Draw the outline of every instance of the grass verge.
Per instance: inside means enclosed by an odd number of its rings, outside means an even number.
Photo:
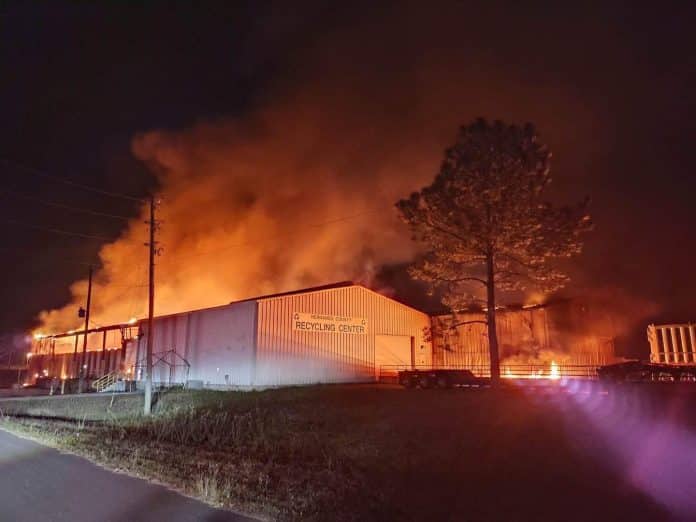
[[[271,519],[288,520],[584,520],[597,519],[597,502],[602,503],[602,518],[659,516],[659,510],[631,489],[615,490],[618,479],[581,455],[567,437],[563,421],[555,410],[514,390],[446,391],[412,391],[374,386],[317,386],[252,392],[171,392],[161,397],[152,418],[140,416],[141,396],[121,396],[113,403],[106,397],[32,401],[0,402],[0,409],[15,415],[39,415],[43,417],[4,416],[1,426],[92,459],[102,464],[163,482],[208,502]]]

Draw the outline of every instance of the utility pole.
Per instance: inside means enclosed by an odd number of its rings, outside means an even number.
[[[150,415],[152,406],[153,369],[153,365],[154,317],[154,297],[155,283],[154,262],[156,251],[155,233],[157,224],[155,218],[155,196],[150,196],[150,212],[149,227],[149,243],[145,244],[149,247],[149,289],[148,322],[146,354],[146,370],[144,408],[144,415]]]
[[[89,326],[89,321],[91,301],[92,278],[93,272],[93,268],[91,264],[89,267],[88,288],[85,316],[85,322],[83,344],[81,358],[80,356],[79,381],[79,393],[84,392],[85,376],[85,367],[87,344],[87,334]]]

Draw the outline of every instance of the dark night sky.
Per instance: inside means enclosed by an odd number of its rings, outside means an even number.
[[[463,123],[475,114],[514,121],[522,117],[536,122],[555,152],[558,192],[576,199],[590,193],[597,229],[587,246],[574,292],[589,287],[625,293],[649,309],[647,320],[687,321],[696,319],[694,180],[694,49],[691,23],[696,13],[690,4],[664,2],[651,9],[634,6],[635,2],[607,2],[573,7],[556,1],[523,7],[513,3],[384,3],[376,10],[367,2],[324,7],[322,2],[281,3],[233,2],[194,9],[148,2],[147,7],[99,7],[86,2],[34,6],[4,1],[0,8],[0,159],[0,264],[5,277],[0,296],[0,331],[29,327],[38,310],[63,305],[69,297],[68,284],[84,275],[86,267],[73,261],[93,261],[101,243],[42,232],[15,223],[32,224],[116,238],[123,224],[118,220],[81,215],[18,197],[14,192],[80,207],[133,216],[137,214],[136,203],[94,196],[24,171],[17,163],[107,190],[144,196],[156,180],[130,153],[134,134],[156,128],[180,129],[198,121],[241,116],[282,93],[302,91],[304,83],[355,86],[374,101],[397,99],[379,117],[393,116],[394,124],[424,94],[411,98],[409,81],[414,71],[427,76],[430,62],[453,70],[442,106],[433,110],[433,118],[457,109],[446,101],[460,80],[467,109],[453,119]]]

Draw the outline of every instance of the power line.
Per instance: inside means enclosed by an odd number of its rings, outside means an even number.
[[[244,242],[226,246],[226,247],[212,251],[198,253],[181,256],[168,257],[168,260],[172,260],[179,261],[183,259],[186,259],[205,256],[215,254],[236,248],[248,246],[252,246],[256,244],[264,243],[285,237],[285,234],[277,234],[277,235],[264,238],[260,240]],[[333,219],[322,222],[308,224],[307,227],[319,228],[324,226],[347,221],[370,214],[384,211],[384,209],[375,209],[356,214]]]
[[[45,200],[24,194],[10,189],[0,188],[0,191],[8,194],[12,194],[28,201],[34,201],[46,205],[92,215],[129,221],[134,218],[125,216],[106,213],[59,203]]]
[[[2,163],[6,166],[17,168],[34,175],[54,180],[61,183],[95,193],[112,197],[120,198],[126,200],[142,202],[143,198],[138,198],[133,196],[97,188],[79,183],[66,178],[47,173],[44,171],[31,167],[0,157],[0,163]]]
[[[138,306],[136,302],[138,298],[137,293],[139,288],[143,288],[149,286],[147,279],[148,272],[147,270],[148,266],[142,266],[143,270],[142,272],[142,276],[139,280],[141,284],[137,285],[134,289],[135,290],[131,297],[132,297],[130,309],[130,315],[131,317],[135,315]],[[137,275],[138,268],[134,269]]]
[[[141,285],[129,285],[127,289],[120,293],[115,297],[107,299],[110,302],[117,302],[131,294],[129,301],[128,309],[130,313],[128,319],[134,315],[132,311],[135,306],[135,302],[137,298],[137,290],[141,288],[147,287],[149,285]],[[116,286],[114,285],[108,285],[107,287]],[[100,297],[97,295],[97,299]],[[98,319],[102,320],[101,318]]]
[[[89,262],[67,257],[59,257],[51,256],[51,263],[61,263],[79,265],[83,266],[98,265],[98,262],[94,261],[93,262]],[[32,249],[17,247],[8,247],[0,246],[0,250],[6,251],[21,252],[29,254],[32,256],[36,256],[36,250]]]
[[[51,228],[33,224],[25,223],[17,220],[9,219],[2,219],[1,221],[11,224],[21,226],[32,229],[34,229],[61,235],[78,237],[108,242],[112,241],[115,239],[102,236],[87,234],[59,229]]]

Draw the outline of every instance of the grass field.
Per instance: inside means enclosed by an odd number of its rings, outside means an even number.
[[[291,388],[258,392],[171,392],[160,397],[155,415],[146,420],[139,415],[142,397],[134,395],[89,397],[0,401],[0,408],[5,414],[43,416],[39,418],[5,416],[1,426],[86,456],[105,465],[159,480],[207,501],[271,519],[298,520],[669,520],[668,512],[621,471],[621,466],[607,464],[613,447],[590,422],[581,421],[588,411],[576,407],[570,394],[522,390],[404,390],[380,385]],[[77,419],[73,421],[49,419],[45,416]],[[612,396],[597,397],[599,401],[615,400]]]

